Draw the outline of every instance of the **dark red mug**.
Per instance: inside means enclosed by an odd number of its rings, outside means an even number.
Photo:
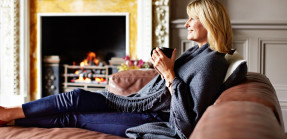
[[[160,50],[169,58],[171,58],[172,54],[174,49],[173,48],[159,47]],[[153,51],[155,49],[157,48],[154,48],[153,48],[151,52],[151,57],[153,53]]]

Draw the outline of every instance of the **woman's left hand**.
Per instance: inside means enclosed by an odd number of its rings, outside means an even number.
[[[172,82],[175,77],[174,70],[174,65],[176,53],[176,49],[174,49],[173,53],[171,58],[168,58],[157,46],[157,48],[153,50],[153,54],[151,58],[151,61],[156,70],[164,77],[166,81]]]

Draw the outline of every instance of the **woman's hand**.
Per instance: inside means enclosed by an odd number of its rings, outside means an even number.
[[[171,83],[172,83],[173,79],[174,81],[175,76],[174,69],[174,65],[176,53],[176,49],[174,49],[173,53],[171,58],[166,57],[164,53],[157,47],[157,48],[153,50],[153,54],[151,58],[151,61],[156,70],[157,70],[165,80]]]

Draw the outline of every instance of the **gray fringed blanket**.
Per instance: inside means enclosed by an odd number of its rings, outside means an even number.
[[[162,122],[148,123],[135,127],[127,129],[126,133],[129,138],[180,138],[184,139],[189,137],[192,132],[194,127],[208,106],[212,105],[221,92],[220,88],[224,79],[228,66],[223,54],[217,52],[210,49],[208,43],[201,47],[195,46],[188,50],[177,59],[175,63],[175,69],[176,77],[173,82],[172,87],[173,94],[171,96],[168,89],[164,85],[165,81],[158,76],[151,81],[137,93],[127,97],[115,95],[105,91],[101,92],[107,99],[112,106],[120,111],[131,112],[137,111],[138,112],[149,110],[150,111],[163,111],[170,110],[170,117],[169,122]]]

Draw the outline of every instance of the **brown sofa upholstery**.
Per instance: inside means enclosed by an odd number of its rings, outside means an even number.
[[[109,85],[107,89],[111,92],[116,93],[114,94],[122,95],[126,96],[138,91],[146,84],[158,74],[155,70],[128,70],[130,71],[125,71],[116,73],[112,75],[109,79]]]
[[[255,73],[248,73],[247,80],[223,92],[213,105],[208,108],[196,126],[190,138],[190,139],[201,138],[213,138],[220,139],[224,138],[241,139],[280,139],[285,138],[284,127],[284,123],[282,118],[282,114],[278,100],[274,89],[267,77],[261,74]]]
[[[268,78],[261,74],[249,72],[246,80],[239,84],[224,91],[212,106],[208,108],[196,126],[189,139],[201,138],[204,139],[214,138],[212,139],[222,139],[226,138],[235,139],[253,139],[257,138],[264,139],[278,139],[285,138],[284,127],[281,110],[275,91]],[[122,138],[97,132],[74,128],[66,128],[62,129],[58,128],[53,128],[49,129],[45,128],[34,128],[12,127],[0,127],[0,138],[32,138],[36,139],[45,138],[111,138]],[[112,76],[109,81],[110,83],[108,89],[113,92],[120,95],[126,95],[137,91],[156,75],[155,70],[138,71],[140,70],[131,70],[117,73]]]

